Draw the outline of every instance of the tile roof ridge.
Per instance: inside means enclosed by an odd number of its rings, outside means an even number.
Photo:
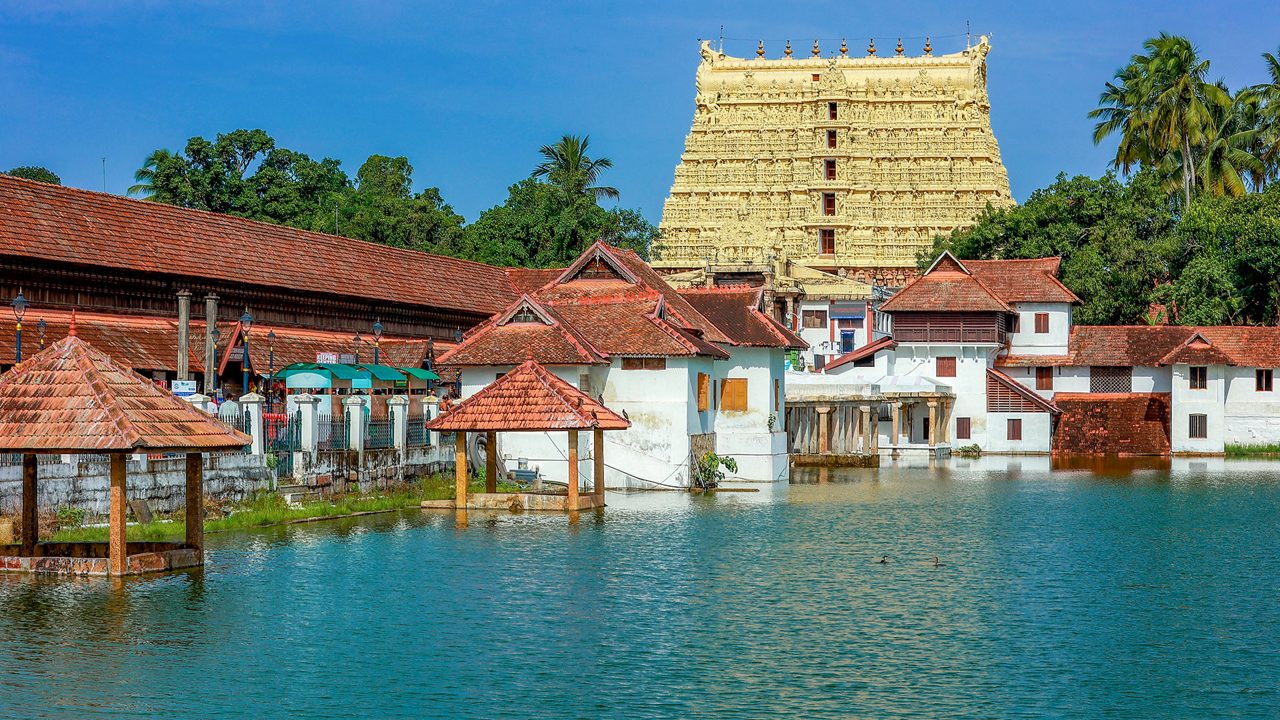
[[[710,287],[694,287],[677,289],[677,292],[683,294],[732,294],[753,291],[762,290],[762,288],[742,283],[721,285]]]
[[[967,275],[976,283],[993,299],[1002,306],[1009,312],[1014,312],[1013,308],[1002,298],[977,276],[970,273]]]
[[[583,411],[581,403],[575,403],[564,391],[561,385],[573,388],[570,384],[556,376],[544,367],[532,360],[527,360],[525,363],[543,385],[550,392],[581,422],[590,426],[595,419],[587,417]]]

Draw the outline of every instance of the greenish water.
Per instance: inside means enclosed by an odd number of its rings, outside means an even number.
[[[164,718],[697,718],[1271,718],[1280,717],[1280,464],[1208,461],[1151,470],[1050,472],[1044,459],[1021,460],[955,461],[942,469],[902,468],[799,476],[796,484],[755,493],[610,495],[610,508],[570,526],[565,516],[471,514],[469,528],[456,528],[452,514],[413,512],[213,537],[205,570],[116,583],[0,576],[0,718]]]

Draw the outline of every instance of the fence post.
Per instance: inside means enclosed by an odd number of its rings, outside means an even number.
[[[196,393],[182,398],[194,407],[207,413],[216,415],[216,410],[210,411],[211,404],[209,396],[198,393]]]
[[[348,433],[348,448],[358,452],[362,464],[365,444],[365,438],[367,427],[365,412],[365,397],[360,395],[347,396],[342,400]]]
[[[408,426],[408,415],[409,399],[405,396],[394,396],[388,399],[388,410],[391,422],[392,446],[399,450],[400,462],[402,464],[407,460]]]
[[[308,393],[303,393],[292,398],[297,413],[296,417],[299,424],[299,448],[294,456],[293,469],[295,478],[305,479],[307,472],[318,452],[318,408],[321,398]]]
[[[265,440],[262,410],[264,399],[262,395],[255,393],[249,393],[240,397],[239,401],[243,415],[246,419],[246,423],[250,429],[250,434],[252,438],[252,455],[265,455]]]

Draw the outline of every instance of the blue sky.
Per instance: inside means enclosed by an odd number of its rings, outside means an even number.
[[[1019,201],[1061,172],[1101,174],[1111,148],[1094,148],[1087,114],[1106,80],[1146,38],[1162,31],[1189,35],[1213,63],[1211,73],[1235,87],[1264,80],[1260,54],[1280,45],[1280,2],[1197,3],[1072,1],[1051,3],[865,2],[526,2],[331,2],[280,0],[256,3],[64,0],[10,0],[0,7],[0,168],[39,163],[57,172],[68,185],[102,190],[102,156],[107,157],[106,188],[122,194],[141,160],[156,146],[179,150],[189,136],[260,126],[287,148],[339,159],[350,176],[370,153],[407,156],[415,167],[415,187],[435,186],[468,221],[505,198],[507,188],[537,164],[537,148],[567,132],[590,133],[593,147],[616,163],[605,180],[621,189],[623,201],[657,222],[692,116],[698,37],[718,37],[722,23],[729,54],[749,55],[760,37],[773,57],[788,37],[803,50],[818,36],[831,51],[843,36],[858,51],[872,34],[883,49],[900,37],[933,36],[936,53],[962,48],[967,19],[975,34],[992,34],[989,76],[994,128]],[[917,54],[923,41],[903,40]]]

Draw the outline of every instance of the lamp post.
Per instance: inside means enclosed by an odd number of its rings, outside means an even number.
[[[22,322],[29,304],[21,289],[18,294],[14,299],[11,304],[16,321],[15,343],[15,364],[22,362],[21,346]]]
[[[214,362],[210,363],[206,370],[211,378],[208,392],[212,395],[216,395],[218,383],[218,376],[217,349],[220,338],[220,330],[215,326],[210,329],[208,334],[212,344],[212,355]]]
[[[269,345],[269,367],[266,384],[267,388],[267,401],[268,411],[271,412],[273,408],[272,382],[274,374],[274,344],[276,337],[274,330],[269,330],[267,337]]]
[[[372,328],[374,336],[374,364],[376,365],[380,364],[380,341],[384,328],[380,320],[376,320]]]
[[[45,339],[47,327],[46,322],[42,317],[37,324],[40,351],[43,351],[45,344]]]
[[[362,338],[359,332],[357,331],[353,338],[354,356],[355,362],[352,364],[359,364],[360,360],[360,349],[362,341]]]
[[[250,362],[249,352],[250,342],[250,331],[253,319],[247,308],[240,319],[242,335],[242,395],[247,394],[249,390]]]

